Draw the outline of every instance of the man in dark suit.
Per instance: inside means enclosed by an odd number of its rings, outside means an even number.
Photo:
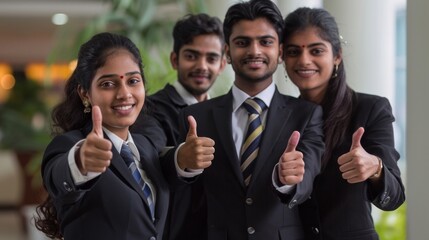
[[[319,106],[279,93],[272,79],[273,74],[281,62],[283,21],[280,11],[273,2],[264,0],[253,0],[235,4],[228,9],[224,22],[227,60],[235,71],[235,79],[232,88],[227,94],[183,109],[180,116],[181,136],[185,142],[175,152],[171,151],[167,155],[177,154],[177,168],[197,175],[196,183],[201,183],[204,191],[203,197],[206,207],[206,236],[199,239],[255,239],[260,240],[289,239],[304,239],[304,234],[296,205],[305,201],[311,193],[314,178],[320,171],[320,160],[324,150],[322,127],[322,111]],[[253,100],[252,107],[263,111],[257,114],[248,114],[248,98]],[[255,131],[248,137],[244,134],[254,126]],[[253,126],[254,119],[259,119],[259,125]],[[246,155],[247,150],[252,148],[252,152]]]
[[[154,94],[146,98],[146,105],[149,115],[153,116],[159,122],[167,137],[167,146],[176,146],[179,132],[178,127],[178,121],[179,111],[187,106],[209,99],[210,97],[208,92],[218,76],[223,70],[226,64],[223,54],[224,48],[224,36],[220,19],[202,13],[193,15],[189,14],[176,22],[173,31],[174,46],[170,56],[170,61],[172,66],[177,72],[177,81],[172,84],[166,84],[165,87]],[[145,124],[145,114],[141,113],[132,130],[134,132],[144,132],[148,131]]]
[[[170,57],[172,67],[177,70],[177,81],[172,84],[168,84],[161,90],[146,98],[147,113],[156,119],[167,138],[166,146],[176,146],[178,142],[179,128],[178,123],[179,111],[189,105],[204,101],[210,98],[208,91],[224,68],[226,64],[224,56],[224,36],[220,19],[202,13],[194,15],[190,14],[177,21],[173,30],[174,45]],[[202,223],[201,219],[206,217],[199,214],[200,199],[190,200],[192,194],[199,197],[201,192],[200,187],[196,185],[175,187],[171,193],[169,217],[167,224],[165,238],[173,240],[180,239],[182,230],[189,227],[195,229],[194,234],[198,233],[197,229],[203,229],[197,225]],[[160,139],[151,132],[152,119],[142,112],[132,128],[133,132],[142,133],[152,139],[159,148]],[[191,207],[190,215],[186,216]]]

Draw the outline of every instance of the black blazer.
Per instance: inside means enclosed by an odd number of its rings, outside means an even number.
[[[58,213],[62,233],[66,239],[89,239],[109,239],[113,240],[122,239],[132,240],[151,239],[162,239],[166,219],[169,196],[169,189],[160,168],[157,151],[146,138],[140,135],[133,134],[133,138],[140,154],[142,166],[153,183],[156,190],[156,199],[155,222],[152,222],[148,206],[142,191],[133,178],[121,156],[113,147],[112,151],[113,155],[111,164],[107,170],[99,176],[82,185],[76,186],[72,178],[67,158],[69,151],[74,144],[86,136],[85,131],[75,130],[56,137],[52,141],[48,146],[44,154],[42,168],[42,173],[45,186],[52,197]]]
[[[158,146],[165,147],[165,141],[162,146],[162,139],[158,132],[153,132],[155,121],[165,134],[167,146],[176,146],[180,143],[178,142],[179,134],[179,111],[188,106],[176,90],[171,84],[166,84],[165,87],[154,94],[147,97],[145,104],[147,111],[141,112],[136,122],[131,129],[132,132],[143,134],[158,143]],[[182,236],[183,232],[192,229],[194,236],[201,236],[204,222],[199,220],[206,217],[201,211],[199,196],[201,196],[201,187],[196,184],[192,185],[182,184],[175,184],[171,189],[170,200],[170,204],[164,236],[164,240],[172,240],[185,239],[189,237]],[[170,176],[177,175],[176,171],[165,174]],[[192,196],[198,196],[198,198]]]
[[[166,142],[167,146],[176,146],[178,143],[179,130],[178,121],[179,111],[187,106],[188,106],[181,97],[176,90],[171,84],[167,84],[165,87],[154,94],[147,97],[145,104],[147,111],[145,112],[142,111],[139,116],[134,125],[131,129],[131,131],[143,134],[147,136],[152,136],[155,138],[152,133],[147,131],[150,131],[152,126],[148,127],[147,115],[151,116],[156,119],[159,125],[164,132],[167,138]]]
[[[248,239],[262,240],[289,239],[303,239],[303,231],[296,205],[307,200],[312,190],[314,177],[320,172],[320,160],[324,149],[322,129],[322,111],[320,107],[302,100],[280,94],[276,89],[268,113],[257,161],[251,181],[246,191],[239,166],[239,162],[232,136],[231,118],[233,97],[231,91],[226,95],[187,107],[183,111],[180,118],[182,127],[181,136],[184,140],[187,132],[187,115],[193,115],[197,122],[197,131],[199,136],[210,137],[215,141],[215,157],[210,167],[204,170],[196,182],[201,182],[204,190],[204,196],[207,210],[207,239],[231,239],[235,240]],[[295,129],[301,133],[301,138],[297,149],[303,152],[305,163],[305,174],[303,182],[297,185],[294,191],[289,195],[278,194],[272,184],[272,173],[286,147],[290,136]]]
[[[404,186],[401,180],[400,173],[397,162],[400,157],[394,146],[394,136],[392,123],[394,119],[389,101],[385,98],[356,92],[354,103],[355,108],[353,114],[350,128],[347,133],[343,142],[333,150],[333,154],[326,167],[316,179],[314,192],[311,200],[300,207],[306,222],[309,239],[340,240],[375,240],[379,239],[374,227],[371,211],[371,203],[382,210],[393,210],[399,207],[405,200]],[[350,184],[342,178],[337,161],[338,157],[350,150],[352,135],[360,126],[365,128],[361,143],[366,151],[381,158],[383,162],[382,189],[378,191],[367,181],[355,184]]]

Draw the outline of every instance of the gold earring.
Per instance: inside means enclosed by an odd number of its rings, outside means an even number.
[[[333,74],[331,78],[336,78],[338,75],[338,65],[336,64],[335,63],[334,68]]]
[[[84,99],[83,102],[84,108],[85,106],[84,111],[84,113],[90,113],[91,111],[90,104],[88,100],[86,99]]]

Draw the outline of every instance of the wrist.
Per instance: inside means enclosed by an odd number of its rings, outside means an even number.
[[[378,162],[378,166],[377,170],[373,175],[368,178],[372,179],[378,179],[381,175],[383,167],[383,163],[382,161],[378,156],[377,158]]]

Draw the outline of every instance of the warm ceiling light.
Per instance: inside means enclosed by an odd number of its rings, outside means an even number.
[[[9,90],[13,88],[15,84],[15,79],[13,75],[9,74],[4,74],[0,79],[0,87],[6,90]]]
[[[56,25],[63,25],[67,23],[68,21],[68,16],[66,14],[62,13],[57,13],[52,16],[52,23]]]
[[[12,69],[11,66],[5,63],[0,63],[0,79],[3,75],[7,74],[11,74],[12,73]]]

